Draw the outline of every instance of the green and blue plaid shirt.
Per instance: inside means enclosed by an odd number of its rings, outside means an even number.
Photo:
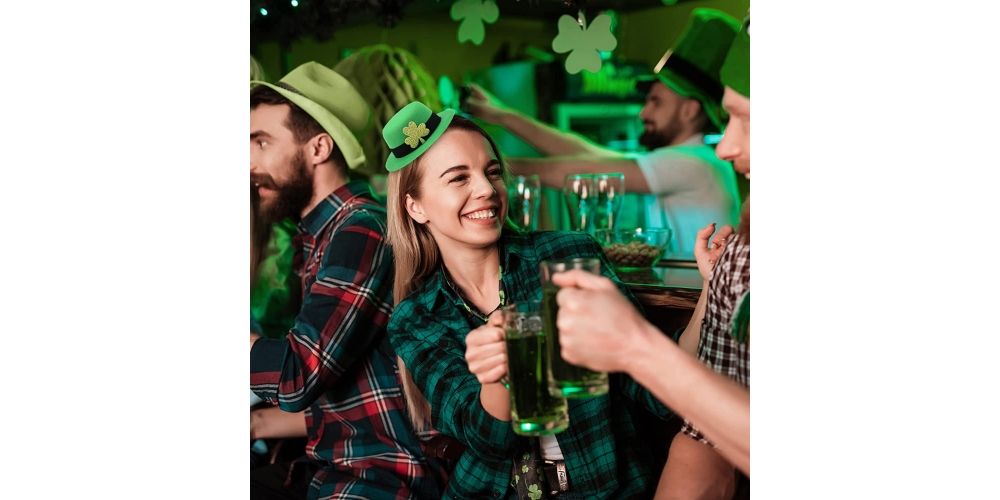
[[[409,369],[431,405],[432,423],[436,429],[461,441],[467,448],[457,464],[445,493],[445,498],[515,497],[514,488],[510,487],[513,458],[529,446],[527,439],[514,434],[510,423],[495,419],[485,411],[479,400],[480,384],[468,370],[464,357],[466,334],[485,323],[465,309],[463,300],[446,286],[443,267],[397,306],[392,315],[388,327],[390,341]],[[622,498],[651,497],[658,472],[649,470],[652,460],[648,446],[641,442],[633,422],[634,405],[640,404],[665,420],[673,414],[633,380],[622,374],[611,374],[611,390],[604,396],[569,401],[570,427],[556,436],[566,463],[571,490],[559,498]],[[634,298],[619,281],[596,242],[587,234],[572,232],[545,232],[523,233],[505,229],[499,243],[503,274],[501,280],[509,302],[541,299],[540,260],[598,256],[602,262],[602,273],[616,282],[623,293],[635,303]]]

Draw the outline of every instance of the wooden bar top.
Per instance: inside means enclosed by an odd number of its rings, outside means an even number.
[[[625,283],[643,306],[663,307],[694,310],[701,292],[703,281],[695,263],[686,261],[662,261],[658,265],[651,268],[636,270],[616,270],[621,281]]]

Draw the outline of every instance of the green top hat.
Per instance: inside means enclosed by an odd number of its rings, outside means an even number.
[[[724,127],[723,112],[721,106],[723,87],[719,79],[719,72],[740,23],[734,18],[718,10],[705,8],[698,8],[693,11],[686,27],[680,38],[673,48],[667,51],[654,68],[656,78],[669,88],[681,96],[698,100],[712,124],[720,131]],[[651,77],[639,82],[648,84],[652,81]]]
[[[364,164],[366,160],[364,152],[358,140],[369,126],[371,115],[369,106],[353,86],[343,77],[334,71],[316,62],[307,62],[294,69],[275,84],[254,80],[251,84],[268,86],[296,105],[317,121],[324,130],[331,136],[347,162],[349,168],[353,169]]]
[[[749,17],[748,17],[734,40],[723,65],[720,71],[720,77],[723,84],[748,98],[750,97],[750,52]]]
[[[386,162],[386,169],[390,172],[398,171],[412,162],[422,154],[444,133],[455,114],[455,109],[446,109],[439,113],[435,114],[425,105],[417,100],[408,104],[396,113],[386,124],[382,130],[382,136],[389,150],[389,154]]]

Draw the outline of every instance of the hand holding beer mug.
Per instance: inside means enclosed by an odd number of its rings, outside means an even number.
[[[476,376],[478,381],[482,384],[499,383],[507,371],[506,357],[506,349],[503,338],[502,317],[500,313],[494,313],[489,318],[487,323],[469,332],[466,338],[466,360],[470,373]]]
[[[608,390],[608,378],[606,372],[597,372],[566,362],[561,355],[559,332],[556,324],[559,308],[556,296],[559,291],[559,285],[551,280],[554,274],[574,269],[600,275],[600,261],[597,257],[563,260],[541,261],[540,266],[543,298],[542,304],[544,327],[550,363],[549,387],[552,394],[570,398],[583,398],[605,394]]]
[[[606,277],[575,270],[554,275],[553,281],[561,287],[557,297],[560,313],[557,319],[557,325],[561,341],[561,354],[569,362],[594,369],[610,371],[625,371],[631,361],[638,358],[635,353],[649,349],[649,339],[656,335],[661,335],[622,294],[614,283]]]
[[[503,310],[503,318],[507,357],[507,368],[513,430],[517,434],[527,436],[538,436],[551,435],[565,430],[569,423],[566,399],[550,395],[548,381],[548,356],[546,350],[546,338],[542,328],[541,303],[536,300],[507,305]]]

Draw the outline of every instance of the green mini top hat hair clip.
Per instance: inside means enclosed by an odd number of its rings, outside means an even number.
[[[395,114],[382,129],[382,136],[389,150],[389,154],[386,161],[386,169],[390,172],[398,171],[411,163],[430,148],[433,143],[441,136],[448,127],[455,114],[455,109],[446,109],[439,113],[434,113],[423,103],[416,101],[408,104]]]

